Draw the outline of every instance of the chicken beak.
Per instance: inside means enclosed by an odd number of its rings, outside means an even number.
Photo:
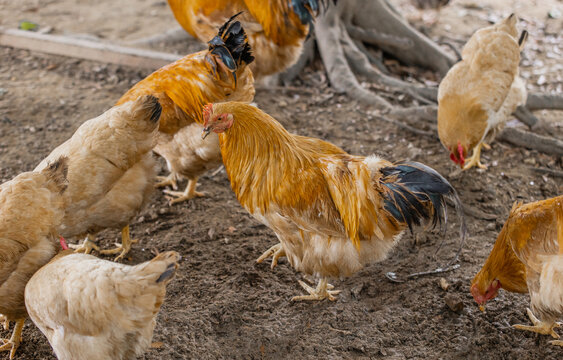
[[[204,139],[209,135],[211,131],[211,127],[205,127],[207,128],[203,128],[201,136],[202,136],[202,139]]]

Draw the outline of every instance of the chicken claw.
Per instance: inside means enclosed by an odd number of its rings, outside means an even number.
[[[486,148],[491,146],[487,145],[486,147],[483,143],[479,143],[474,149],[473,147],[473,152],[472,156],[468,160],[468,161],[463,168],[464,171],[474,166],[476,166],[482,169],[488,169],[487,165],[482,164],[480,161],[481,148],[484,147]]]
[[[159,182],[155,184],[155,187],[158,188],[163,187],[170,186],[175,190],[177,190],[177,177],[174,173],[170,173],[167,177],[162,176],[158,176],[156,177]]]
[[[286,254],[281,243],[278,243],[270,248],[261,255],[256,261],[257,263],[261,263],[266,259],[271,256],[272,258],[271,269],[273,269],[277,266],[279,257],[286,256]]]
[[[10,351],[9,359],[13,359],[16,351],[20,344],[22,340],[22,332],[25,320],[26,319],[17,319],[16,323],[10,339],[2,339],[3,344],[0,347],[0,351]]]
[[[94,241],[94,237],[92,235],[88,234],[86,238],[84,239],[83,243],[79,245],[77,244],[69,244],[68,246],[73,249],[76,251],[74,252],[88,254],[93,250],[100,251],[99,248]]]
[[[561,325],[555,322],[550,324],[543,322],[537,318],[535,316],[529,308],[527,308],[527,313],[529,318],[534,325],[532,326],[516,324],[512,326],[517,329],[535,332],[544,335],[551,335],[554,339],[559,339],[559,335],[553,329]]]
[[[553,340],[548,342],[550,343],[550,344],[563,347],[563,340]]]
[[[189,180],[185,190],[182,192],[178,191],[164,190],[164,193],[176,198],[170,200],[170,205],[178,203],[189,200],[196,197],[202,197],[206,195],[201,192],[196,191],[197,179]]]
[[[4,330],[8,330],[9,328],[9,321],[4,315],[0,315],[0,322],[4,323],[3,324],[3,326]]]
[[[336,297],[333,295],[338,295],[342,290],[331,290],[334,289],[334,285],[329,284],[325,278],[321,278],[316,288],[313,288],[304,282],[299,279],[299,284],[310,294],[308,295],[295,296],[290,300],[294,301],[315,300],[323,300],[327,298],[331,301],[335,301]]]
[[[113,261],[117,261],[123,258],[131,249],[131,245],[138,242],[138,239],[130,239],[130,233],[129,224],[122,229],[122,240],[121,244],[119,243],[115,243],[116,247],[112,249],[109,249],[100,251],[100,254],[114,254],[121,252]]]

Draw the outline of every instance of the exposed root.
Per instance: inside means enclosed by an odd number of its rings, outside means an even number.
[[[396,108],[391,111],[387,115],[397,119],[403,119],[411,123],[416,123],[420,121],[423,121],[433,125],[437,123],[437,105],[426,105],[428,106],[423,106],[403,108]]]
[[[191,38],[191,37],[185,30],[180,27],[176,27],[163,33],[158,34],[128,42],[128,44],[133,45],[150,46],[161,43],[166,42],[172,42],[179,41]]]
[[[438,137],[437,133],[423,130],[413,127],[402,122],[380,116],[375,116],[373,117],[377,120],[384,121],[395,125],[396,126],[418,135],[429,137],[435,140],[439,140]]]
[[[534,111],[535,110],[545,109],[558,110],[563,110],[563,95],[559,94],[530,93],[527,98],[526,107],[530,110]]]
[[[548,175],[549,176],[563,178],[563,171],[559,171],[551,169],[545,168],[541,168],[529,167],[529,169],[540,174]]]
[[[539,151],[548,154],[560,156],[563,156],[563,141],[558,139],[539,135],[525,131],[523,131],[513,128],[506,128],[499,134],[498,139],[515,145]]]
[[[533,130],[538,127],[539,123],[539,119],[525,106],[518,106],[518,107],[513,114],[518,120],[525,124],[531,129]]]
[[[495,220],[497,219],[497,215],[485,213],[477,208],[471,206],[467,204],[462,204],[463,214],[468,215],[477,219],[486,220]],[[453,207],[456,205],[455,204],[452,199],[451,201],[448,197],[446,200],[448,205]]]
[[[318,45],[321,57],[326,68],[332,87],[338,92],[346,93],[352,98],[356,99],[365,104],[374,106],[384,110],[391,109],[391,105],[387,101],[373,93],[365,89],[361,86],[347,63],[345,54],[341,42],[343,25],[339,18],[336,6],[331,6],[322,17],[318,19],[315,27]]]
[[[408,50],[412,49],[414,45],[412,40],[408,38],[397,37],[396,36],[377,32],[371,29],[366,29],[355,26],[351,24],[347,24],[346,29],[349,35],[356,40],[360,40],[369,44],[375,45],[380,47],[385,46],[392,46],[404,50]]]
[[[372,54],[361,41],[355,40],[354,39],[354,43],[358,49],[360,51],[365,55],[370,63],[371,64],[377,68],[377,70],[386,75],[390,75],[390,73],[386,67],[385,66],[381,57],[377,57]]]

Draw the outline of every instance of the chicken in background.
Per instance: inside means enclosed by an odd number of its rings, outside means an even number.
[[[205,103],[232,100],[251,102],[255,94],[253,74],[247,66],[253,59],[246,35],[239,21],[232,21],[236,14],[221,26],[217,35],[210,41],[208,50],[189,55],[156,71],[132,87],[116,104],[120,104],[143,95],[150,94],[158,98],[163,107],[158,140],[154,151],[165,158],[170,175],[157,184],[158,187],[171,186],[176,190],[178,180],[183,177],[189,180],[184,192],[165,190],[165,193],[173,197],[172,203],[182,202],[204,194],[196,191],[197,178],[209,170],[217,167],[222,164],[217,135],[211,137],[210,141],[202,142],[201,135],[202,110]]]
[[[405,229],[428,223],[433,226],[445,226],[446,216],[445,197],[452,196],[459,210],[461,205],[454,189],[440,174],[423,164],[412,162],[393,164],[376,156],[365,157],[349,155],[328,142],[290,134],[274,119],[257,108],[244,103],[228,102],[205,106],[203,137],[212,132],[218,133],[224,165],[234,191],[239,201],[248,212],[275,232],[280,242],[276,251],[268,250],[267,253],[286,255],[291,265],[297,270],[321,278],[315,289],[300,281],[309,295],[293,297],[293,300],[335,300],[336,292],[328,282],[328,278],[348,276],[358,271],[367,263],[383,260],[398,241]],[[465,223],[462,216],[462,242],[465,236]]]
[[[156,161],[151,151],[156,143],[161,106],[155,97],[149,95],[140,97],[112,108],[96,118],[87,121],[78,128],[71,138],[52,151],[50,155],[34,169],[38,171],[46,167],[50,161],[64,155],[69,159],[68,188],[64,195],[66,210],[59,231],[64,237],[87,236],[77,251],[89,252],[93,249],[99,250],[94,241],[94,234],[106,228],[121,228],[122,242],[116,248],[99,251],[103,254],[112,254],[119,253],[116,260],[123,258],[136,240],[130,239],[129,224],[147,202],[153,190],[157,170]]]
[[[256,61],[250,66],[255,78],[260,80],[267,76],[282,72],[294,64],[301,54],[304,41],[308,34],[323,2],[322,0],[274,0],[270,1],[254,0],[168,0],[169,5],[178,23],[190,34],[201,41],[205,41],[211,37],[219,26],[234,13],[242,12],[241,21],[248,35],[250,45],[256,57]]]
[[[534,326],[514,325],[517,329],[532,331],[559,339],[559,335],[553,329],[559,326],[555,321],[563,316],[563,196],[527,204],[515,203],[506,222],[503,227],[487,260],[472,282],[471,293],[483,311],[486,302],[496,297],[500,288],[513,292],[524,293],[529,292],[531,300],[531,310],[527,308],[527,313]],[[550,342],[563,347],[563,341],[559,340]]]
[[[54,257],[59,250],[59,237],[57,229],[64,216],[64,205],[63,194],[67,186],[67,158],[60,158],[56,161],[49,164],[40,172],[26,172],[19,175],[7,182],[0,185],[0,311],[6,330],[10,321],[15,321],[15,326],[10,339],[2,339],[0,351],[10,351],[10,359],[12,359],[22,339],[22,332],[27,313],[24,302],[24,291],[26,284],[33,274]]]
[[[512,13],[508,18],[497,24],[478,30],[469,40],[462,50],[462,60],[451,68],[439,86],[438,99],[438,132],[440,140],[450,153],[450,159],[465,170],[475,166],[486,168],[479,160],[482,147],[489,148],[488,142],[492,141],[518,106],[526,102],[527,93],[524,82],[519,76],[520,53],[529,34],[524,30],[519,39],[516,26],[517,17]],[[472,157],[465,159],[472,148]]]
[[[25,289],[25,303],[31,319],[48,339],[59,360],[126,359],[135,359],[146,351],[151,343],[157,315],[164,300],[166,289],[178,268],[179,254],[173,251],[159,254],[151,260],[135,266],[131,266],[100,259],[90,255],[63,252],[42,268],[31,278]]]

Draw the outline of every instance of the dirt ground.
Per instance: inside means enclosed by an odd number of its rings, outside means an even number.
[[[525,311],[530,297],[501,291],[482,314],[469,293],[469,283],[486,258],[514,201],[530,202],[563,194],[563,180],[535,173],[530,168],[539,166],[561,171],[563,159],[497,142],[483,154],[483,161],[491,165],[488,171],[474,169],[459,175],[441,145],[433,139],[415,135],[369,116],[369,110],[330,89],[324,71],[314,64],[288,90],[258,89],[255,102],[294,133],[326,139],[354,154],[367,155],[376,153],[390,160],[412,159],[430,165],[449,178],[465,204],[496,217],[489,221],[467,216],[470,236],[460,258],[461,268],[443,275],[451,285],[446,292],[438,286],[440,276],[428,276],[400,284],[392,283],[383,275],[389,271],[404,273],[431,269],[445,262],[456,251],[458,221],[452,209],[445,247],[434,257],[440,238],[433,233],[420,236],[417,246],[408,235],[384,262],[369,266],[350,278],[333,280],[333,284],[343,291],[336,302],[291,303],[290,297],[303,293],[296,280],[304,278],[283,259],[273,272],[268,263],[256,265],[255,259],[278,240],[270,230],[250,217],[234,197],[224,171],[201,177],[199,188],[208,196],[171,207],[160,192],[154,193],[152,201],[132,225],[132,234],[139,239],[125,262],[133,265],[151,258],[154,251],[177,250],[183,257],[178,275],[168,288],[168,295],[159,315],[153,341],[164,344],[145,353],[143,359],[218,358],[253,359],[369,358],[402,359],[561,359],[563,350],[548,345],[549,338],[512,329],[511,324],[528,323]],[[82,122],[109,108],[128,88],[150,72],[123,67],[0,47],[0,181],[5,182],[23,171],[31,170],[56,146],[68,138]],[[548,12],[563,12],[561,1],[455,1],[440,11],[415,9],[408,0],[394,1],[408,19],[436,40],[448,39],[460,46],[476,29],[517,10],[531,36],[523,56],[522,72],[530,91],[562,92],[563,78],[561,19],[547,19]],[[16,1],[0,0],[0,26],[17,27],[19,20],[32,20],[56,34],[92,34],[108,42],[123,43],[163,32],[176,24],[164,0]],[[54,359],[48,340],[27,320],[17,359]],[[537,111],[536,115],[549,121],[554,136],[563,138],[563,112]],[[193,39],[182,43],[159,45],[166,50],[187,53],[203,47]],[[116,230],[106,230],[99,235],[101,245],[107,247],[119,236]],[[464,305],[460,312],[452,312],[445,303],[448,296]],[[383,93],[391,102],[399,98],[397,94]],[[8,331],[1,331],[0,336],[9,337]]]

